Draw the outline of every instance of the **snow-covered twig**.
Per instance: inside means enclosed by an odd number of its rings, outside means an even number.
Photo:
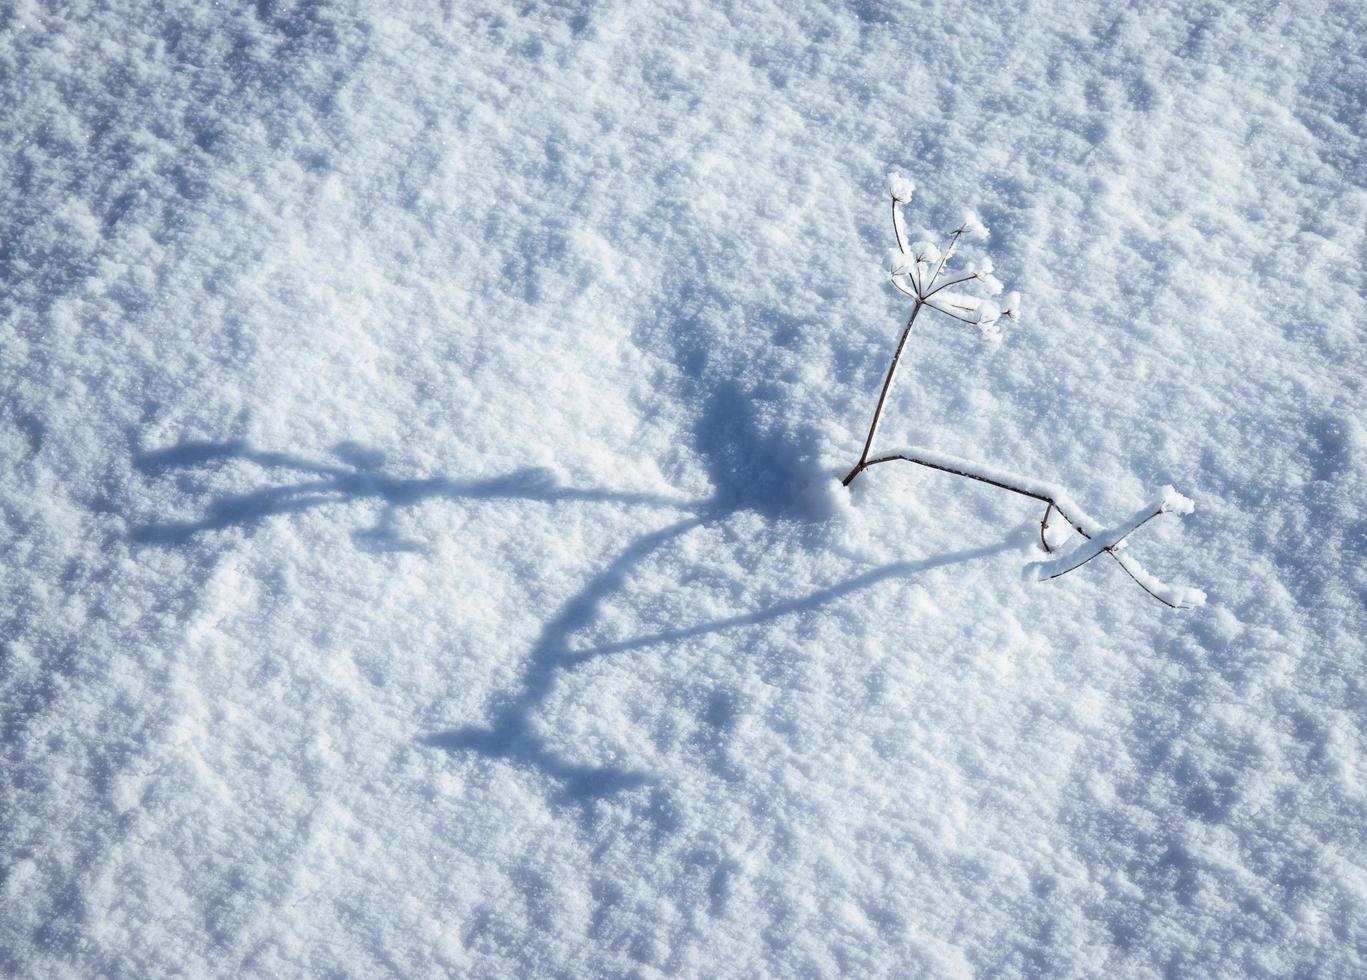
[[[1040,580],[1045,581],[1060,577],[1086,564],[1103,552],[1115,553],[1129,535],[1149,521],[1165,513],[1187,514],[1194,510],[1194,504],[1170,486],[1164,486],[1160,500],[1140,510],[1128,520],[1117,526],[1092,535],[1085,535],[1089,539],[1087,544],[1052,562],[1041,564],[1038,570]]]
[[[1194,510],[1194,503],[1167,485],[1158,501],[1111,529],[1096,522],[1058,486],[918,447],[870,457],[874,440],[908,338],[923,306],[959,321],[978,326],[986,339],[996,341],[1000,336],[996,324],[1002,315],[1019,318],[1019,293],[1008,293],[1004,308],[989,300],[947,291],[932,304],[931,298],[949,288],[977,280],[990,295],[1002,292],[1002,284],[994,277],[990,258],[965,267],[962,275],[936,285],[963,236],[984,240],[989,232],[974,212],[966,212],[960,225],[951,231],[943,250],[925,241],[907,245],[900,208],[911,199],[915,185],[896,173],[889,175],[894,233],[898,248],[889,255],[889,275],[894,286],[915,301],[889,364],[859,460],[842,481],[846,487],[870,466],[901,460],[994,486],[1047,504],[1040,525],[1040,543],[1046,554],[1054,551],[1048,540],[1049,517],[1056,512],[1085,542],[1056,561],[1040,563],[1036,569],[1041,582],[1055,579],[1086,564],[1105,552],[1147,593],[1172,608],[1190,608],[1204,604],[1205,593],[1191,586],[1172,586],[1151,575],[1132,557],[1122,551],[1129,535],[1151,520],[1165,513],[1186,514]]]

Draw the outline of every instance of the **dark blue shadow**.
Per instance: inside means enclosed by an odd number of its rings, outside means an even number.
[[[605,795],[653,782],[647,774],[618,767],[587,767],[572,763],[546,745],[544,739],[533,731],[532,713],[551,694],[558,671],[567,664],[567,641],[575,631],[592,622],[600,602],[622,588],[629,570],[658,548],[704,523],[704,517],[694,517],[638,537],[569,599],[544,626],[526,661],[515,693],[496,710],[488,726],[469,726],[425,736],[422,742],[451,751],[469,751],[537,769],[560,785],[557,801],[583,805]]]

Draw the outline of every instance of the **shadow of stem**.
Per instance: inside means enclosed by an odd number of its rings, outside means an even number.
[[[304,475],[298,482],[215,498],[201,519],[184,522],[155,522],[134,526],[129,536],[136,542],[160,546],[178,546],[205,532],[257,524],[272,516],[357,501],[378,500],[385,506],[375,527],[354,534],[359,543],[391,551],[421,549],[421,545],[399,538],[393,526],[397,510],[431,499],[517,499],[544,502],[608,502],[690,512],[690,517],[637,537],[569,598],[542,628],[528,656],[516,687],[503,699],[486,726],[468,726],[422,736],[421,743],[452,752],[469,752],[536,770],[558,787],[552,801],[588,807],[595,800],[657,782],[649,772],[622,766],[575,763],[536,732],[532,717],[551,695],[560,673],[605,656],[678,642],[811,611],[882,582],[1000,553],[1019,545],[1017,534],[997,543],[914,561],[893,562],[796,598],[781,600],[754,611],[584,649],[570,649],[569,641],[576,631],[592,623],[602,602],[623,589],[632,569],[658,550],[701,526],[719,524],[745,507],[737,503],[693,502],[657,494],[562,487],[549,471],[529,468],[485,480],[395,477],[382,471],[383,455],[347,442],[334,449],[344,465],[326,464],[285,453],[257,451],[243,442],[196,442],[134,455],[134,467],[149,475],[234,461]]]
[[[794,599],[782,600],[755,611],[682,628],[663,631],[585,650],[568,650],[567,640],[574,631],[590,622],[600,602],[622,587],[630,569],[662,546],[707,523],[724,520],[730,511],[683,521],[639,537],[563,605],[543,629],[530,654],[515,693],[498,708],[488,726],[469,726],[424,736],[423,743],[451,751],[473,752],[536,769],[561,785],[555,800],[583,805],[605,795],[655,782],[648,773],[620,767],[585,767],[571,763],[532,728],[534,710],[549,698],[558,674],[603,656],[692,639],[734,628],[758,625],[786,616],[808,612],[885,581],[910,576],[944,566],[990,556],[1019,547],[1019,534],[987,546],[948,553],[919,561],[893,562]]]
[[[696,512],[706,505],[657,494],[562,487],[550,470],[527,467],[505,475],[478,480],[458,480],[445,477],[412,478],[394,477],[379,470],[383,455],[346,442],[335,450],[349,465],[324,464],[286,453],[257,451],[242,442],[192,442],[157,451],[134,454],[134,468],[149,475],[231,461],[247,462],[268,470],[285,470],[309,477],[290,484],[266,487],[245,493],[223,495],[211,501],[204,516],[194,521],[144,523],[130,529],[131,541],[156,546],[178,546],[203,533],[259,523],[274,515],[302,512],[329,505],[375,500],[386,505],[374,527],[353,534],[359,547],[383,551],[417,551],[424,546],[399,537],[394,522],[397,511],[433,499],[517,499],[542,502],[608,502]]]

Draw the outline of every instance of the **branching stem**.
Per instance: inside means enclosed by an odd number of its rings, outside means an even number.
[[[1093,534],[1085,530],[1081,521],[1066,512],[1054,494],[1042,492],[1052,485],[1021,479],[1025,485],[1013,483],[998,471],[975,472],[960,461],[953,465],[907,452],[870,457],[876,434],[907,342],[922,307],[928,307],[954,319],[975,325],[979,322],[952,311],[961,310],[972,315],[974,308],[950,301],[940,306],[929,300],[944,289],[976,279],[977,275],[966,275],[936,285],[965,229],[961,227],[952,232],[928,281],[918,260],[906,276],[914,290],[902,285],[895,270],[890,279],[897,289],[914,300],[914,306],[898,341],[887,370],[859,460],[842,480],[842,485],[849,486],[866,468],[886,462],[902,460],[999,488],[1047,504],[1040,525],[1040,543],[1046,554],[1055,551],[1048,541],[1049,517],[1056,512],[1075,531],[1085,539],[1092,540]],[[1161,506],[1104,548],[1095,546],[1085,558],[1060,571],[1049,575],[1049,579],[1057,578],[1086,564],[1102,552],[1110,555],[1145,592],[1172,608],[1183,608],[1146,585],[1147,574],[1118,550],[1125,537],[1167,509]],[[899,201],[894,194],[891,207],[894,233],[900,253],[909,255],[899,210]],[[1096,535],[1103,534],[1090,519],[1086,518]]]
[[[1042,502],[1047,503],[1045,518],[1041,523],[1041,539],[1045,542],[1045,551],[1053,552],[1043,537],[1049,512],[1057,512],[1071,528],[1086,540],[1091,540],[1092,536],[1074,519],[1070,517],[1053,497],[983,474],[906,454],[899,453],[881,456],[861,462],[844,482],[846,486],[863,470],[878,464],[899,460],[905,461],[943,472],[973,480]],[[1100,550],[1078,565],[1049,577],[1054,579],[1103,553],[1110,555],[1125,571],[1128,576],[1148,594],[1170,608],[1184,608],[1156,593],[1131,569],[1126,557],[1117,550],[1118,541],[1108,547]],[[1161,509],[1140,523],[1144,523],[1159,515]]]
[[[942,283],[924,294],[923,299],[927,300],[943,289],[956,285],[971,281],[978,277],[975,275],[969,275],[957,279]]]

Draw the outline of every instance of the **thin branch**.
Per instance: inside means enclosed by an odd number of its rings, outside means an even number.
[[[928,286],[933,286],[951,256],[959,238],[963,234],[964,228],[959,228],[953,232],[945,248],[942,252],[940,261],[932,277]]]
[[[957,285],[977,279],[977,274],[965,276],[959,279],[949,281],[941,284],[925,294],[921,299],[927,300],[940,291],[951,286]]]
[[[870,459],[861,466],[861,470],[878,464],[900,460],[983,483],[1048,504],[1046,516],[1050,509],[1057,512],[1073,530],[1089,541],[1093,536],[1076,520],[1068,516],[1056,496],[1018,485],[1000,478],[973,471],[962,465],[950,465],[907,453],[896,453]]]
[[[1203,603],[1205,595],[1198,590],[1170,587],[1153,578],[1133,559],[1116,550],[1130,534],[1158,515],[1173,509],[1179,513],[1190,512],[1192,505],[1169,487],[1154,513],[1139,512],[1126,523],[1108,531],[1084,513],[1061,488],[926,450],[911,450],[869,458],[885,405],[912,327],[923,306],[967,324],[983,327],[981,308],[956,302],[953,294],[941,306],[929,301],[940,291],[979,278],[973,273],[936,285],[966,228],[960,225],[951,234],[927,282],[920,258],[912,254],[912,268],[905,274],[914,292],[892,275],[893,286],[916,301],[889,364],[859,460],[841,482],[846,487],[868,467],[898,459],[986,484],[1047,504],[1040,522],[1040,543],[1045,553],[1055,553],[1048,540],[1049,518],[1056,511],[1069,527],[1092,544],[1073,553],[1087,556],[1050,576],[1045,581],[1063,576],[1104,553],[1109,554],[1144,591],[1170,608],[1185,608]],[[900,254],[910,255],[903,230],[898,197],[892,196],[892,221]],[[954,310],[977,316],[973,320]],[[1174,495],[1181,506],[1171,505]],[[1055,566],[1069,557],[1050,563]]]
[[[1056,579],[1083,566],[1102,553],[1109,553],[1114,554],[1120,543],[1137,529],[1164,512],[1160,507],[1131,527],[1109,544],[1091,551],[1085,558],[1056,573],[1047,576],[1046,581]]]
[[[932,303],[923,301],[925,305],[936,311],[960,321],[972,325],[978,325],[978,321],[968,319]],[[957,306],[956,308],[968,310],[972,308]]]
[[[922,262],[918,260],[913,255],[913,265],[908,277],[915,287],[918,301],[923,290],[922,281]]]
[[[908,247],[905,238],[905,234],[901,224],[899,209],[898,210],[899,201],[896,196],[892,196],[892,221],[895,235],[899,249],[904,254],[908,254]]]
[[[914,299],[919,299],[918,294],[906,288],[898,281],[896,276],[892,276],[891,279],[892,284],[902,293]]]
[[[1108,547],[1094,550],[1084,559],[1061,572],[1049,576],[1044,580],[1048,581],[1062,576],[1087,564],[1102,553],[1113,554],[1112,548]]]
[[[1180,609],[1193,608],[1188,605],[1180,605],[1168,600],[1151,589],[1131,570],[1125,556],[1110,551],[1111,555],[1131,579],[1142,589],[1151,596],[1170,608]]]
[[[856,465],[844,479],[843,484],[847,486],[858,474],[863,469],[880,421],[886,399],[894,379],[901,355],[916,319],[923,305],[918,301],[914,307],[900,338],[891,360],[875,410],[860,459]]]
[[[1058,510],[1057,506],[1050,497],[980,474],[909,455],[899,453],[877,457],[862,464],[861,469],[888,462],[901,460],[977,481],[1044,502]]]

